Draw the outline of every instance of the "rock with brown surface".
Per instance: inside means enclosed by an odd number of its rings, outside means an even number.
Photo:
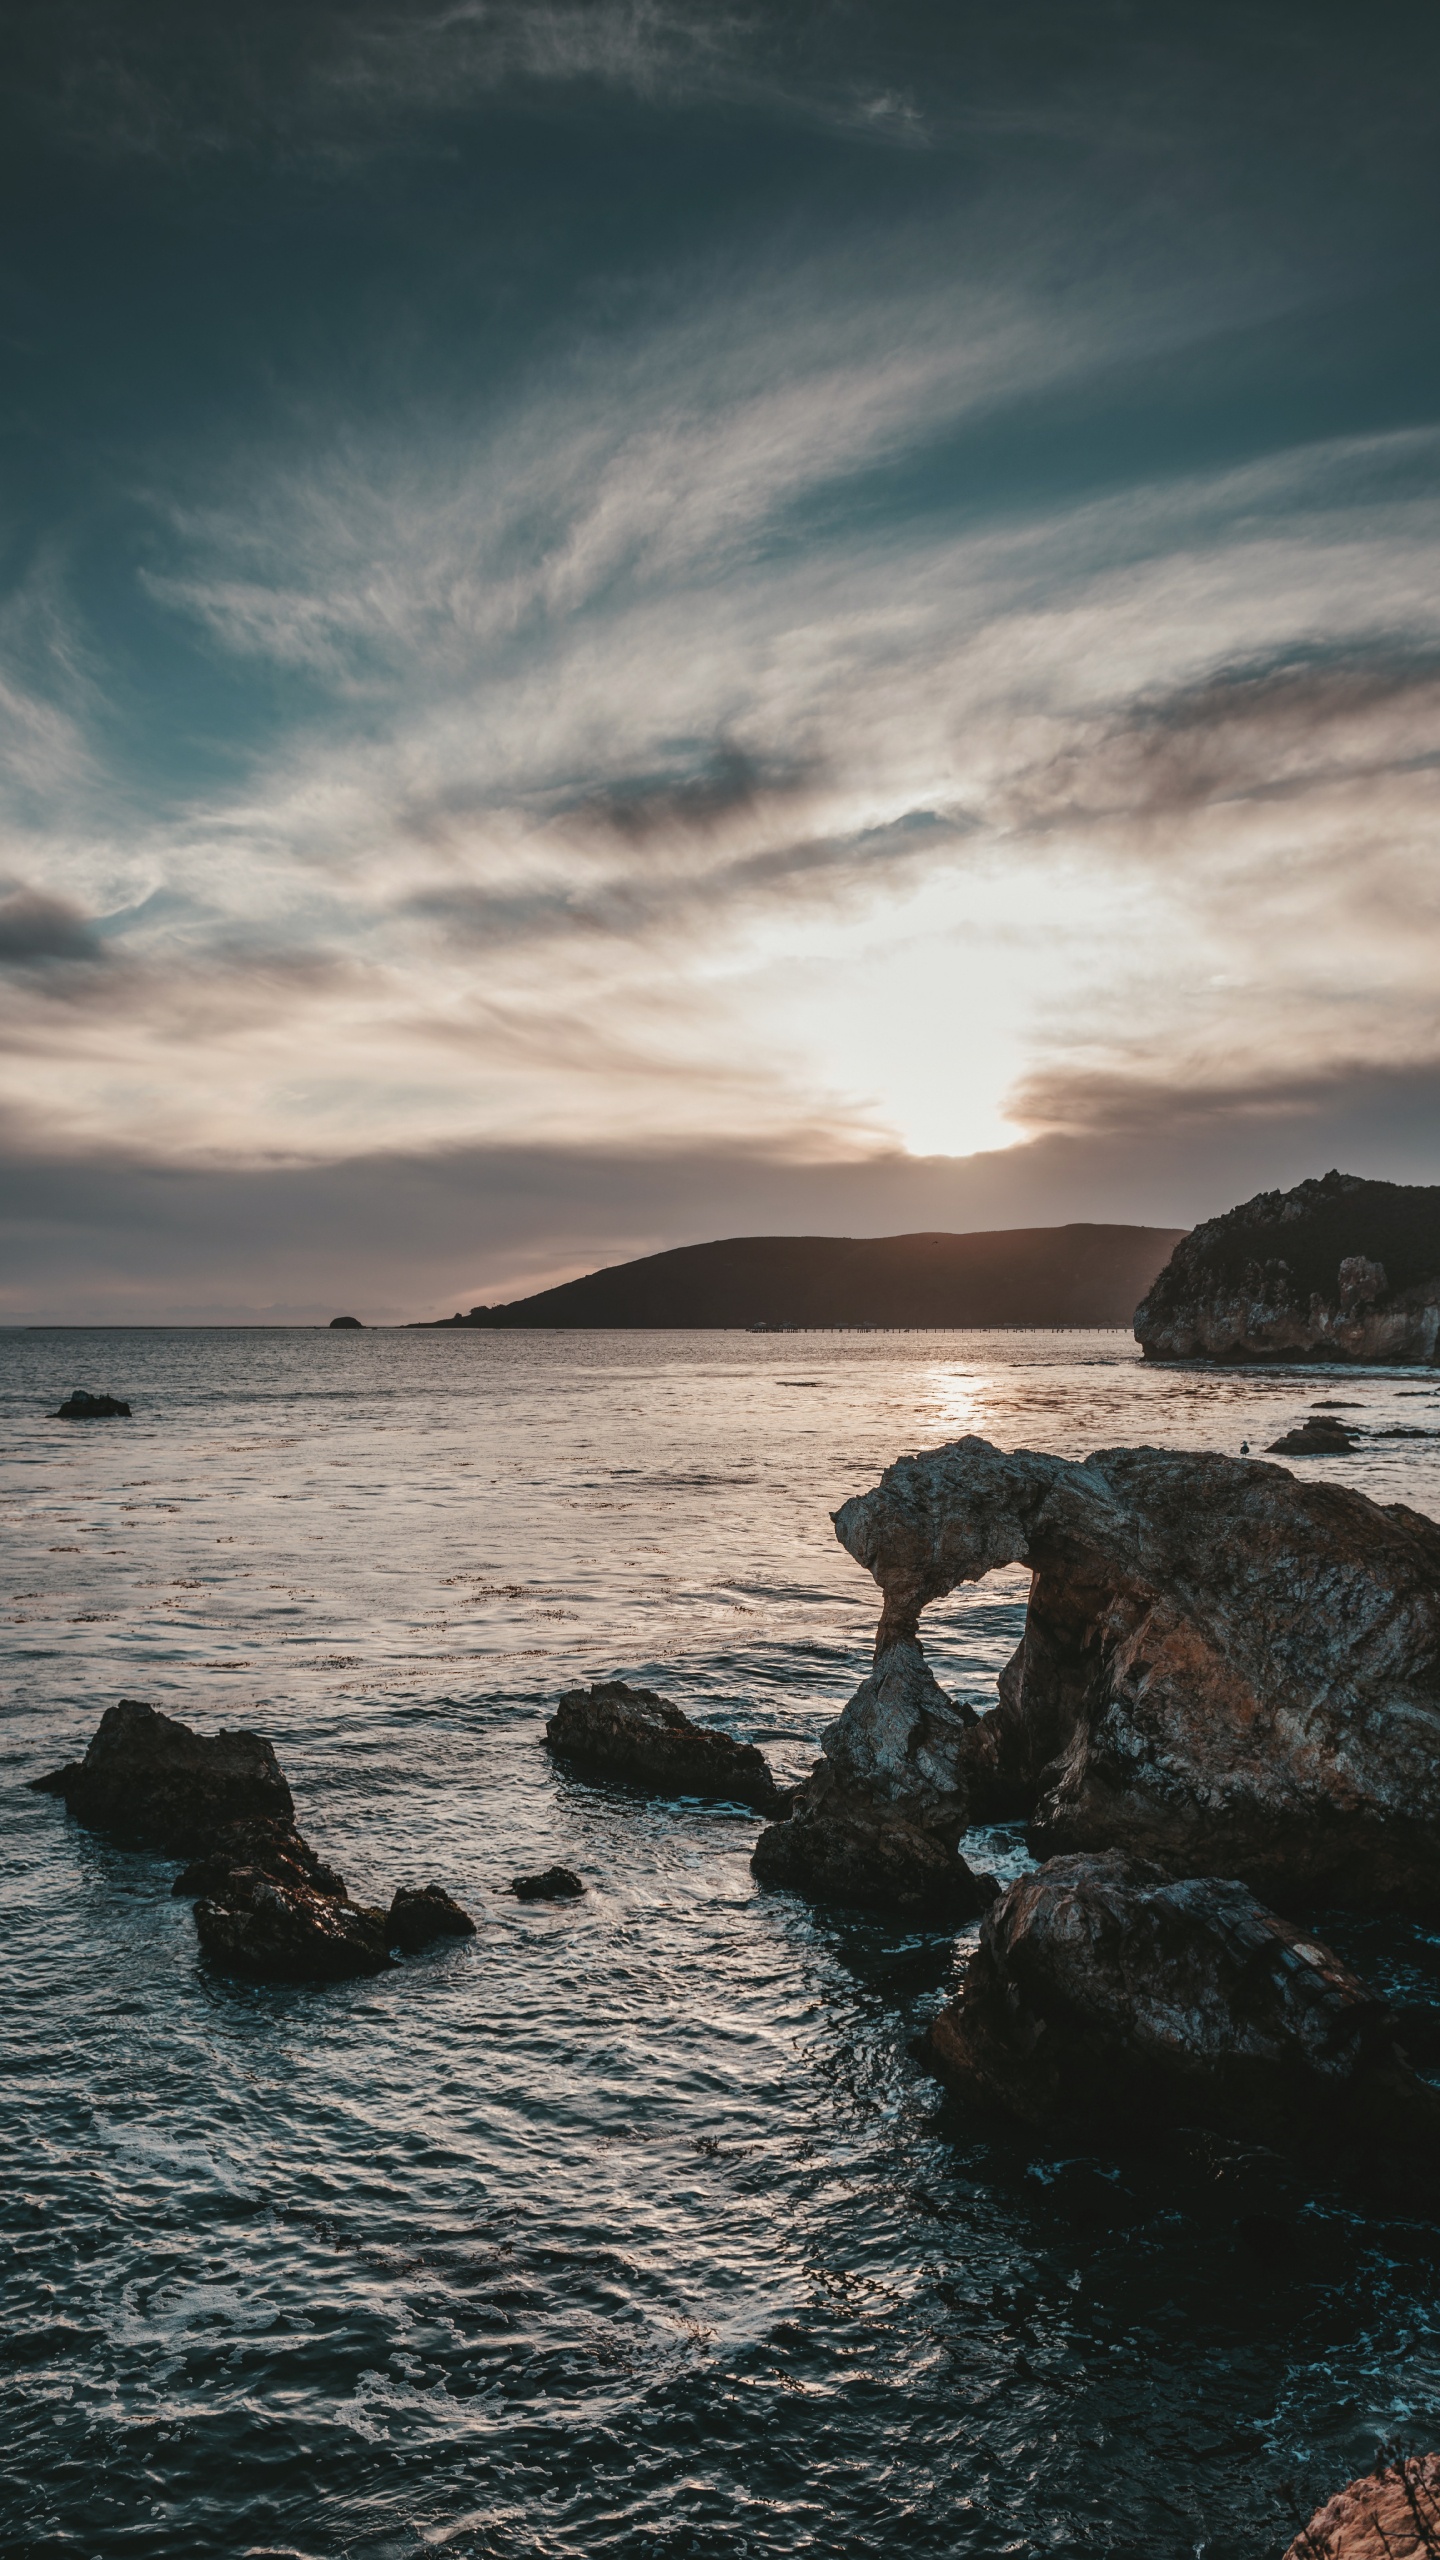
[[[1352,2482],[1315,2515],[1289,2547],[1284,2560],[1429,2560],[1432,2554],[1440,2560],[1440,2455],[1429,2454],[1382,2466]]]
[[[31,1783],[35,1791],[60,1796],[77,1820],[132,1844],[188,1856],[207,1850],[218,1832],[233,1822],[258,1820],[293,1827],[293,1802],[270,1743],[255,1733],[223,1731],[206,1736],[142,1703],[124,1699],[105,1713],[83,1759]]]
[[[223,1900],[199,1899],[195,1906],[195,1921],[203,1952],[222,1970],[268,1981],[333,1982],[379,1973],[392,1965],[387,1915],[381,1911],[279,1883],[257,1870],[232,1873]]]
[[[1184,1237],[1135,1313],[1135,1332],[1147,1358],[1234,1361],[1317,1359],[1433,1365],[1440,1353],[1440,1188],[1369,1181],[1334,1171],[1288,1191],[1263,1193]]]
[[[1080,1464],[1024,1451],[1007,1455],[974,1437],[895,1463],[876,1489],[835,1514],[836,1535],[883,1589],[875,1672],[824,1740],[825,1757],[850,1796],[882,1808],[919,1773],[927,1830],[956,1840],[967,1823],[1027,1816],[1038,1853],[1118,1847],[1155,1860],[1173,1874],[1239,1877],[1284,1906],[1307,1898],[1440,1909],[1440,1527],[1414,1512],[1259,1461],[1143,1448],[1102,1451]],[[916,1666],[920,1613],[929,1602],[1016,1560],[1033,1570],[1024,1638],[999,1680],[1000,1705],[971,1726],[944,1723],[940,1694]],[[903,1678],[886,1670],[891,1654],[909,1664]]]
[[[393,1898],[387,1921],[388,1943],[408,1954],[416,1953],[440,1937],[468,1937],[476,1935],[476,1924],[469,1914],[438,1884],[432,1883],[420,1889],[398,1889]]]
[[[951,2087],[1039,2127],[1129,2141],[1166,2125],[1210,2127],[1303,2148],[1383,2160],[1440,2198],[1440,2097],[1416,2077],[1395,2045],[1395,2020],[1330,1948],[1268,1911],[1244,1885],[1211,1877],[1172,1880],[1147,1862],[1113,1853],[1057,1858],[1010,1886],[989,1910],[959,1993],[930,2029],[931,2058]]]
[[[550,1751],[590,1774],[621,1779],[662,1794],[699,1796],[748,1804],[761,1812],[776,1813],[786,1801],[759,1749],[715,1730],[696,1725],[673,1704],[650,1691],[615,1681],[565,1693],[545,1730]]]

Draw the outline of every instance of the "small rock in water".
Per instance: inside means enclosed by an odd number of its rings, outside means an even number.
[[[743,1802],[772,1815],[788,1803],[758,1748],[710,1728],[698,1726],[673,1704],[650,1691],[613,1680],[565,1693],[545,1729],[550,1751],[598,1774],[621,1778],[659,1792]]]
[[[1270,1453],[1292,1455],[1341,1454],[1352,1450],[1356,1444],[1352,1435],[1345,1426],[1313,1416],[1269,1446]]]
[[[130,1404],[107,1393],[97,1394],[81,1388],[74,1388],[50,1418],[70,1420],[85,1420],[101,1418],[131,1418]]]
[[[567,1899],[579,1897],[587,1891],[584,1883],[574,1872],[562,1866],[557,1865],[540,1872],[514,1877],[509,1890],[520,1900]]]
[[[1440,2455],[1429,2454],[1382,2466],[1353,2481],[1316,2514],[1286,2552],[1284,2560],[1425,2560],[1425,2555],[1440,2555]]]
[[[476,1935],[476,1923],[439,1885],[432,1883],[421,1889],[398,1889],[393,1898],[387,1922],[387,1943],[399,1947],[403,1952],[411,1955],[441,1936],[465,1937]]]

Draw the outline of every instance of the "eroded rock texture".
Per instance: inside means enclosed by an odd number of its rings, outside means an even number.
[[[1171,1880],[1150,1863],[1112,1853],[1057,1858],[1009,1887],[988,1912],[959,1994],[930,2030],[931,2056],[949,2083],[1028,2122],[1133,2138],[1166,2123],[1201,2126],[1396,2159],[1440,2191],[1440,2098],[1417,2079],[1396,2047],[1394,2020],[1330,1948],[1269,1911],[1243,1884],[1211,1877]]]
[[[879,1581],[884,1599],[875,1670],[823,1743],[828,1772],[803,1792],[794,1817],[802,1825],[837,1785],[851,1803],[905,1811],[934,1840],[956,1839],[969,1821],[1028,1816],[1038,1854],[1121,1847],[1179,1873],[1236,1876],[1282,1904],[1313,1897],[1432,1910],[1440,1905],[1440,1527],[1419,1515],[1260,1461],[1140,1448],[1099,1452],[1081,1465],[1025,1451],[1007,1455],[974,1437],[896,1463],[875,1489],[835,1514],[836,1535]],[[917,1622],[926,1603],[1015,1560],[1033,1569],[1024,1638],[1001,1678],[999,1707],[971,1725],[943,1698],[919,1656]]]
[[[261,1821],[293,1827],[293,1800],[268,1741],[253,1733],[222,1731],[207,1737],[141,1702],[124,1700],[106,1711],[82,1761],[31,1782],[36,1791],[60,1796],[78,1820],[134,1844],[190,1856],[209,1847],[217,1833],[234,1822]]]
[[[1284,2560],[1427,2560],[1427,2555],[1440,2555],[1440,2455],[1430,2454],[1382,2466],[1352,2482],[1316,2514],[1291,2545]]]
[[[547,1744],[554,1754],[593,1774],[620,1778],[663,1794],[703,1796],[746,1803],[763,1812],[775,1812],[785,1801],[759,1748],[692,1722],[681,1710],[655,1693],[616,1681],[567,1692],[546,1727]]]
[[[1135,1332],[1148,1358],[1235,1361],[1318,1357],[1350,1362],[1433,1363],[1440,1343],[1440,1189],[1363,1180],[1333,1172],[1287,1192],[1268,1192],[1197,1228],[1181,1242],[1135,1314]]]

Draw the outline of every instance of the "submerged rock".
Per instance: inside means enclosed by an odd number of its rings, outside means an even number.
[[[1383,2465],[1353,2482],[1320,2509],[1288,2549],[1284,2560],[1427,2560],[1427,2555],[1440,2555],[1440,2455],[1430,2454]]]
[[[652,1692],[614,1681],[565,1693],[545,1730],[551,1752],[594,1774],[620,1778],[662,1794],[702,1796],[745,1803],[762,1812],[775,1812],[787,1801],[758,1748],[696,1724],[671,1703]]]
[[[476,1924],[469,1914],[437,1884],[431,1883],[420,1889],[398,1889],[393,1898],[387,1921],[388,1943],[407,1953],[415,1953],[441,1936],[467,1937],[476,1935]]]
[[[231,1874],[223,1900],[199,1899],[195,1906],[196,1927],[204,1953],[222,1969],[270,1981],[329,1982],[375,1974],[392,1966],[387,1914],[302,1887],[291,1888],[254,1869]]]
[[[30,1782],[35,1791],[60,1796],[77,1820],[134,1844],[190,1856],[209,1848],[216,1834],[232,1823],[258,1821],[293,1829],[293,1801],[270,1744],[256,1733],[220,1731],[208,1737],[138,1701],[124,1700],[106,1711],[82,1761]]]
[[[545,1870],[515,1877],[509,1889],[520,1900],[558,1899],[573,1899],[584,1895],[587,1887],[574,1872],[557,1864]]]
[[[989,1910],[959,1993],[930,2029],[931,2057],[950,2085],[1036,2125],[1133,2139],[1170,2122],[1394,2156],[1440,2189],[1440,2097],[1418,2080],[1398,2050],[1388,2010],[1330,1949],[1269,1911],[1241,1884],[1211,1877],[1171,1880],[1151,1864],[1113,1853],[1057,1858],[1010,1886]]]
[[[1103,1450],[1081,1464],[1024,1451],[1008,1455],[973,1437],[896,1463],[878,1486],[834,1515],[839,1540],[880,1582],[884,1598],[875,1672],[825,1739],[825,1755],[848,1791],[879,1810],[921,1779],[925,1828],[956,1840],[967,1823],[1027,1816],[1038,1853],[1123,1847],[1181,1875],[1236,1876],[1286,1904],[1308,1896],[1430,1910],[1440,1907],[1440,1526],[1407,1509],[1251,1459],[1143,1449]],[[927,1602],[1016,1560],[1033,1570],[1024,1638],[1001,1677],[997,1710],[962,1728],[940,1716],[945,1703],[918,1659],[917,1624]]]
[[[98,1394],[79,1388],[73,1390],[50,1418],[70,1420],[87,1420],[101,1418],[131,1418],[130,1404],[107,1393]]]
[[[1349,1362],[1434,1363],[1440,1341],[1440,1187],[1406,1186],[1332,1173],[1287,1192],[1265,1192],[1184,1237],[1135,1314],[1135,1332],[1147,1358],[1235,1361],[1318,1357]]]

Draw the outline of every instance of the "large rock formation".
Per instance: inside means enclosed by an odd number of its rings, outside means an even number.
[[[952,1843],[970,1821],[1028,1816],[1038,1853],[1120,1846],[1179,1873],[1236,1876],[1286,1904],[1307,1897],[1440,1908],[1440,1527],[1417,1514],[1259,1461],[1144,1449],[1106,1450],[1079,1464],[1029,1452],[1006,1454],[973,1437],[894,1464],[877,1487],[834,1515],[838,1538],[874,1575],[885,1595],[874,1672],[825,1739],[823,1773],[802,1792],[786,1842],[767,1832],[756,1853],[760,1873],[789,1859],[789,1881],[803,1882],[806,1825],[836,1794],[885,1820],[899,1809],[933,1841]],[[919,1656],[918,1621],[926,1603],[1015,1560],[1034,1573],[1023,1640],[1001,1677],[999,1708],[971,1725],[947,1704]]]
[[[565,1693],[545,1729],[551,1752],[594,1774],[619,1778],[663,1794],[700,1796],[747,1803],[760,1812],[773,1813],[786,1801],[759,1749],[692,1722],[681,1710],[655,1693],[615,1681]]]
[[[274,1981],[329,1982],[376,1974],[392,1965],[385,1912],[279,1883],[259,1871],[236,1871],[229,1880],[223,1900],[199,1899],[194,1907],[197,1932],[206,1955],[223,1970]]]
[[[1367,1181],[1333,1171],[1287,1192],[1265,1192],[1182,1239],[1135,1314],[1135,1332],[1148,1358],[1226,1361],[1320,1359],[1349,1362],[1434,1363],[1440,1341],[1440,1188]]]
[[[1170,2122],[1382,2156],[1440,2189],[1440,2096],[1420,2082],[1396,2047],[1394,2019],[1332,1951],[1267,1910],[1243,1884],[1213,1878],[1168,1879],[1154,1865],[1113,1853],[1057,1858],[1009,1887],[988,1912],[959,1994],[937,2018],[929,2036],[931,2058],[951,2085],[1038,2126],[1124,2137]]]
[[[60,1796],[79,1821],[134,1844],[188,1856],[208,1847],[217,1833],[234,1822],[259,1821],[292,1826],[294,1803],[269,1742],[254,1733],[221,1731],[206,1737],[140,1701],[124,1700],[106,1711],[83,1759],[32,1782],[33,1790]]]
[[[1320,2509],[1289,2547],[1284,2560],[1440,2560],[1440,2456],[1434,2453],[1383,2465],[1351,2483]]]

